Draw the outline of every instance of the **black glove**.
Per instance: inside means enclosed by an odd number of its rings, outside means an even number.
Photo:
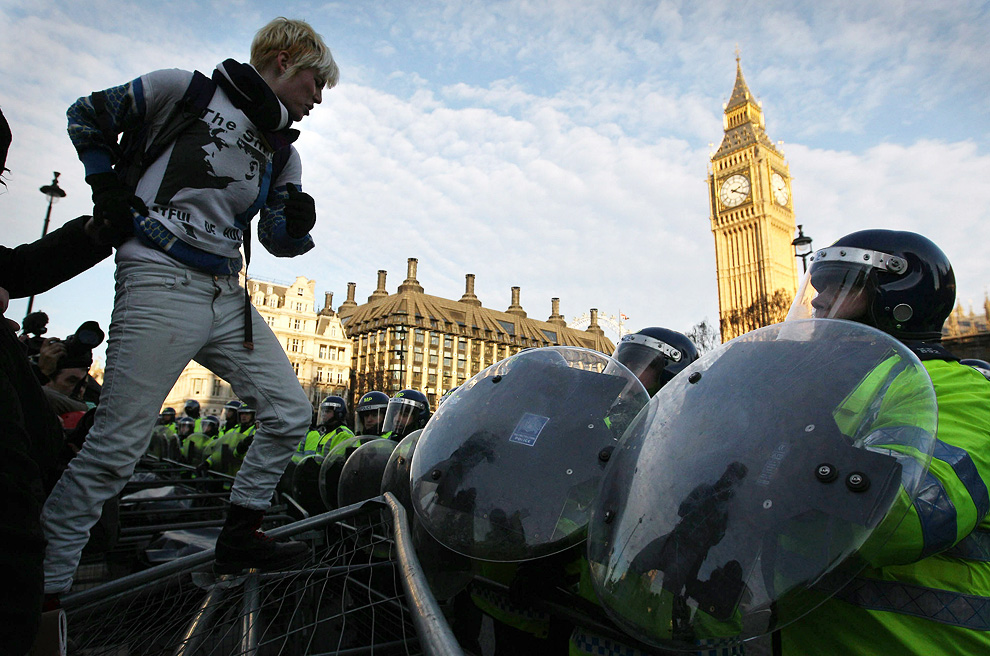
[[[287,234],[294,239],[302,238],[315,226],[316,220],[315,201],[311,196],[301,191],[292,183],[287,183],[288,198],[284,203],[286,228]]]
[[[124,185],[120,181],[114,172],[87,175],[86,182],[92,187],[94,208],[93,219],[96,230],[96,238],[101,243],[118,246],[133,234],[133,210],[137,210],[143,217],[149,213],[143,201]]]
[[[235,450],[235,455],[242,459],[253,442],[254,434],[252,434],[236,445]]]

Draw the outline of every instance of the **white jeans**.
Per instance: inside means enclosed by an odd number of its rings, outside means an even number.
[[[120,492],[147,448],[160,408],[186,364],[193,358],[230,383],[236,397],[255,401],[260,426],[231,490],[231,502],[254,509],[268,509],[276,485],[298,442],[307,433],[312,408],[279,342],[252,306],[254,351],[244,348],[244,292],[235,276],[214,276],[179,267],[125,261],[117,267],[115,300],[109,332],[103,390],[93,426],[79,454],[70,463],[43,507],[42,522],[48,544],[44,564],[46,594],[68,591],[91,528],[98,521],[104,502]]]

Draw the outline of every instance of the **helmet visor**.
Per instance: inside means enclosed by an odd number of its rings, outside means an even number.
[[[830,318],[862,321],[868,317],[870,302],[874,294],[875,277],[871,275],[874,269],[898,274],[906,271],[907,263],[903,258],[872,250],[833,246],[816,252],[787,316],[787,320],[815,318]]]
[[[402,398],[393,398],[389,402],[384,421],[383,434],[391,432],[391,439],[397,439],[422,426],[416,425],[424,409],[421,402]]]
[[[680,350],[660,340],[646,335],[636,334],[623,336],[614,353],[613,358],[628,368],[631,372],[637,376],[652,397],[661,386],[663,379],[662,374],[668,363],[679,361],[684,357]]]
[[[321,404],[318,416],[318,424],[323,425],[328,423],[337,415],[338,411],[342,411],[343,407],[337,403],[325,403]]]
[[[385,420],[386,408],[386,404],[381,404],[357,409],[355,413],[355,434],[360,435],[381,435],[383,431],[383,425]]]

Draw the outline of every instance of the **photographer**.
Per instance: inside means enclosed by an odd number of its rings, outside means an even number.
[[[57,415],[61,416],[69,412],[86,411],[90,407],[84,402],[82,394],[87,382],[89,369],[92,364],[92,349],[102,343],[104,334],[96,321],[87,321],[77,331],[63,342],[56,340],[47,340],[39,356],[39,369],[49,377],[43,388],[49,403]],[[59,353],[50,372],[45,371],[47,364],[43,364],[42,354],[46,351]]]

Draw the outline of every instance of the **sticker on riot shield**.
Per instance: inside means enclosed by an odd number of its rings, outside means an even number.
[[[519,421],[510,436],[509,441],[530,446],[534,446],[539,436],[543,429],[549,421],[549,417],[545,417],[527,413],[525,413]]]

